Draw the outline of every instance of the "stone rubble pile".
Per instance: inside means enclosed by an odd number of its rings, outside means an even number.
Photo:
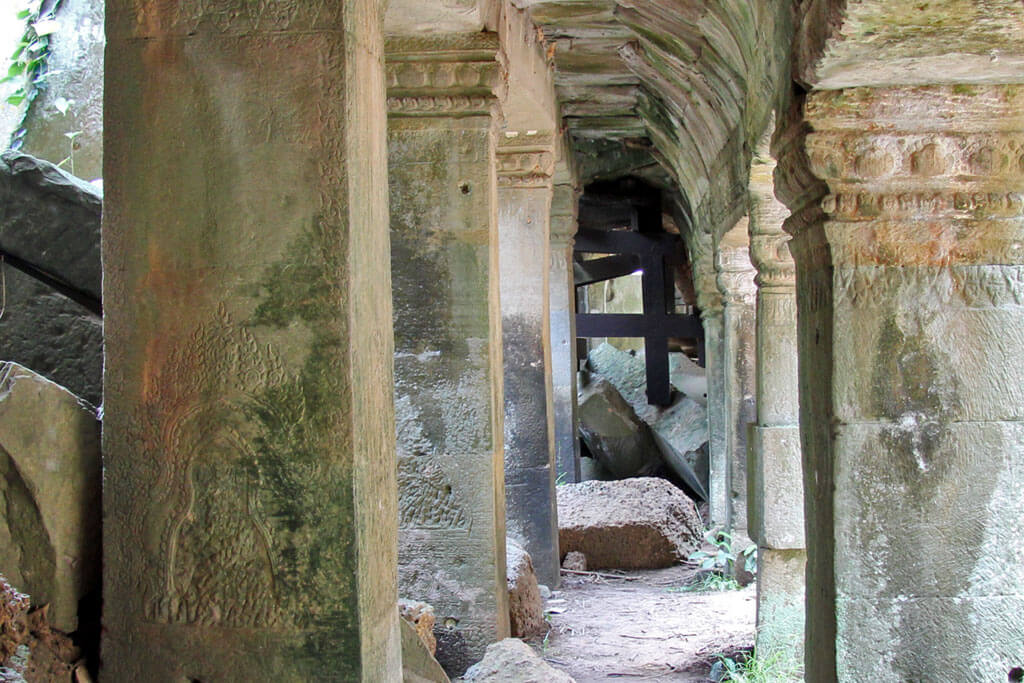
[[[564,559],[572,552],[583,553],[588,569],[639,569],[668,567],[685,559],[701,545],[703,527],[693,501],[671,483],[661,478],[641,477],[607,482],[593,481],[557,486],[560,554]]]
[[[485,657],[467,670],[462,680],[468,683],[576,683],[571,676],[550,666],[528,645],[517,639],[509,638],[487,646]]]
[[[706,445],[708,440],[706,386],[703,370],[680,354],[671,354],[671,380],[678,391],[671,406],[661,407],[648,404],[646,394],[646,371],[643,356],[622,351],[606,343],[594,348],[587,358],[592,372],[588,382],[582,383],[579,398],[579,434],[596,462],[585,468],[592,478],[623,478],[655,475],[666,465],[682,481],[697,498],[706,499],[708,470]]]

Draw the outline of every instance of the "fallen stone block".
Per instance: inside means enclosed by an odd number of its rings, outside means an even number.
[[[569,551],[565,556],[562,562],[562,568],[571,571],[587,571],[587,564],[586,557],[583,553],[576,551]]]
[[[609,482],[591,481],[557,487],[560,553],[564,556],[573,551],[584,553],[589,569],[615,568],[624,569],[659,568],[670,566],[685,559],[701,545],[703,529],[693,501],[668,481],[656,478],[635,478]]]
[[[529,554],[520,546],[509,538],[506,543],[507,583],[509,598],[510,620],[512,636],[516,638],[528,638],[546,633],[547,624],[544,618],[544,610],[538,583]]]
[[[622,478],[653,473],[661,463],[661,456],[648,425],[637,417],[634,411],[609,382],[600,378],[595,378],[580,392],[578,413],[580,435],[592,455],[613,477]]]
[[[489,645],[482,660],[468,669],[462,679],[468,683],[576,683],[571,676],[550,666],[528,645],[517,639],[509,638]]]
[[[69,174],[49,162],[22,153],[8,150],[0,156],[0,249],[11,256],[31,264],[77,291],[98,302],[101,298],[102,282],[100,250],[100,236],[102,196],[96,187]]]
[[[670,381],[673,386],[690,399],[702,405],[707,406],[707,381],[706,370],[691,360],[683,353],[669,353],[669,367]]]
[[[398,604],[400,617],[414,626],[417,633],[432,656],[436,654],[436,639],[433,634],[436,619],[433,607],[427,603],[399,598]]]
[[[671,406],[661,407],[648,404],[646,394],[646,370],[643,355],[634,355],[620,350],[608,344],[603,344],[590,351],[588,362],[597,375],[607,380],[633,409],[636,415],[650,427],[660,457],[679,477],[699,499],[706,500],[707,478],[699,476],[702,445],[708,441],[706,397],[706,378],[695,375],[705,372],[682,354],[672,360],[676,378],[686,383],[701,400],[697,400],[684,393],[676,395]]]
[[[29,594],[35,606],[49,605],[49,623],[64,633],[77,630],[79,601],[100,587],[101,483],[100,424],[93,409],[65,389],[16,364],[0,363],[0,565],[12,583]]]
[[[399,620],[401,632],[403,683],[450,683],[450,679],[440,665],[427,648],[413,624],[404,618]]]

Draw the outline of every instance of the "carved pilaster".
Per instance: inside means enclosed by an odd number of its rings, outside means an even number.
[[[745,246],[722,246],[715,252],[715,261],[716,281],[725,305],[736,304],[753,304],[757,289],[755,279],[757,273],[751,261],[749,247]]]
[[[758,272],[756,283],[761,290],[778,290],[783,293],[792,293],[795,287],[795,266],[788,244],[790,237],[782,228],[790,212],[774,195],[774,174],[776,163],[766,148],[752,162],[749,187],[750,209],[749,223],[750,243],[750,257]]]
[[[551,189],[555,165],[554,137],[549,133],[534,133],[506,132],[499,144],[497,152],[498,187],[517,188],[532,188]]]
[[[1024,85],[936,85],[815,91],[806,96],[804,123],[796,122],[777,138],[783,191],[795,213],[787,222],[798,270],[801,423],[807,508],[808,583],[825,589],[808,591],[807,668],[830,680],[968,680],[978,675],[970,663],[949,662],[944,652],[968,649],[1000,671],[1015,666],[1023,620],[1018,596],[1003,587],[1024,582],[1024,570],[1012,563],[995,578],[973,571],[945,573],[960,557],[949,538],[982,537],[971,566],[996,567],[1004,555],[1002,539],[1013,537],[1020,518],[1014,499],[1022,483],[1019,427],[1024,401],[1022,314],[1024,292]],[[880,662],[868,644],[878,632],[906,633],[890,658]],[[995,502],[966,519],[947,513],[979,497]],[[919,577],[939,575],[940,583],[922,582]]]
[[[806,101],[806,117],[815,130],[805,138],[810,170],[827,184],[830,192],[820,203],[834,266],[904,266],[943,267],[955,265],[1016,264],[1024,262],[1024,226],[1019,219],[1024,213],[1021,178],[1024,171],[1024,124],[1018,115],[1024,103],[1024,86],[937,86],[893,89],[865,89],[815,93]]]
[[[388,111],[390,116],[427,117],[457,117],[492,114],[507,84],[504,54],[494,33],[474,33],[451,36],[421,37],[392,37],[386,41],[386,74]]]

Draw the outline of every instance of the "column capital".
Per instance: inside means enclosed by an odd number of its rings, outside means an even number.
[[[1024,102],[1024,85],[958,85],[887,88],[858,88],[810,93],[805,104],[805,117],[811,129],[805,143],[809,171],[826,183],[828,191],[819,204],[834,265],[943,267],[957,265],[1024,264],[1024,119],[1020,115]]]
[[[497,148],[497,170],[499,187],[508,188],[526,188],[551,189],[556,159],[554,134],[550,133],[524,132],[509,131],[502,135]]]
[[[455,117],[492,114],[504,92],[507,72],[504,55],[496,33],[478,33],[437,36],[389,37],[386,42],[386,74],[388,111],[390,116],[429,117]]]
[[[736,304],[753,304],[757,289],[755,282],[756,270],[751,262],[749,244],[742,244],[718,243],[714,255],[714,264],[717,285],[725,305]],[[747,227],[746,221],[742,221],[742,237],[746,238]],[[735,229],[729,234],[740,234]]]
[[[749,230],[750,236],[750,258],[757,270],[756,284],[763,289],[792,290],[795,286],[795,264],[789,249],[790,236],[784,232],[783,225],[789,214],[788,209],[775,197],[773,176],[776,164],[769,154],[757,155],[752,162],[749,186],[750,202]]]

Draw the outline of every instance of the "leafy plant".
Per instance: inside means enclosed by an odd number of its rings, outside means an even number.
[[[41,0],[31,0],[26,7],[18,12],[17,19],[26,23],[26,28],[11,57],[11,63],[6,76],[0,79],[0,83],[17,82],[21,83],[17,90],[6,98],[7,103],[14,106],[19,106],[32,98],[40,85],[46,80],[46,65],[49,54],[50,36],[57,31],[58,25],[51,14],[41,15]]]
[[[699,562],[702,573],[698,579],[684,588],[684,590],[709,591],[735,590],[741,587],[736,578],[736,566],[739,561],[748,573],[756,573],[756,547],[753,543],[741,550],[735,548],[732,535],[722,530],[710,529],[704,535],[705,541],[713,547],[711,551],[699,550],[689,556],[690,561]]]
[[[756,545],[752,544],[741,550],[735,549],[732,535],[724,531],[711,529],[704,533],[704,540],[715,548],[712,552],[700,550],[688,556],[691,561],[700,561],[702,570],[713,570],[731,576],[735,574],[734,568],[737,562],[742,560],[745,571],[752,573],[756,573]]]
[[[803,680],[801,667],[798,662],[778,651],[763,655],[755,650],[747,654],[742,654],[732,657],[719,654],[719,660],[712,669],[711,677],[714,681],[740,683],[780,683],[784,681],[798,681]]]

